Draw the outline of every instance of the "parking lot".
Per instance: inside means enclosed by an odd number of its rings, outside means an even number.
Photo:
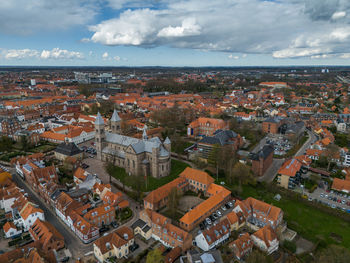
[[[349,213],[350,213],[350,195],[343,194],[332,191],[325,190],[320,188],[317,188],[314,192],[309,194],[309,201],[317,200],[325,205],[326,205],[335,209],[337,208]]]
[[[277,155],[285,155],[292,147],[292,143],[287,139],[283,136],[279,135],[275,136],[271,135],[266,138],[266,143],[271,144],[274,146],[274,154]]]
[[[200,231],[201,230],[208,229],[217,221],[222,217],[226,215],[230,212],[231,212],[234,206],[235,200],[232,200],[223,205],[214,212],[208,217],[199,224]]]

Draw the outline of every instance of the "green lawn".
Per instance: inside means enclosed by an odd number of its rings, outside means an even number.
[[[142,188],[140,189],[144,192],[148,192],[153,190],[173,180],[187,167],[189,167],[189,165],[183,162],[176,160],[171,160],[171,170],[170,175],[165,177],[159,178],[155,178],[151,176],[148,176],[147,188],[146,185],[146,181]],[[132,177],[129,177],[126,173],[124,168],[122,168],[115,166],[112,173],[112,176],[119,180],[123,183],[128,186],[133,187]]]
[[[300,202],[289,199],[285,196],[282,195],[282,199],[276,202],[273,198],[274,194],[263,189],[262,186],[253,187],[253,186],[247,186],[243,186],[243,192],[242,197],[246,198],[250,196],[274,205],[281,208],[284,212],[284,219],[288,222],[288,227],[298,232],[302,236],[314,242],[320,240],[324,240],[327,244],[336,243],[338,242],[331,237],[332,233],[343,238],[339,244],[349,249],[350,249],[350,223],[347,222],[337,217],[321,211],[316,208]]]
[[[38,152],[45,153],[55,149],[58,146],[48,145],[41,145],[30,149],[29,151],[36,153],[40,153]]]

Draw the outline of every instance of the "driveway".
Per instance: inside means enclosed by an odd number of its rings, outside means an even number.
[[[316,135],[312,132],[308,130],[307,131],[307,132],[309,136],[308,140],[303,144],[303,145],[297,152],[294,156],[304,155],[305,154],[307,149],[310,148],[311,144],[315,143],[317,140],[317,139]]]
[[[260,182],[264,182],[262,181],[269,183],[273,181],[278,172],[278,171],[282,165],[284,163],[285,159],[273,159],[273,161],[271,165],[268,169],[264,174],[264,175],[260,177],[257,180]]]

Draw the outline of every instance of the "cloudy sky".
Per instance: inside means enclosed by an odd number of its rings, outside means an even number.
[[[350,0],[182,0],[178,1],[174,0],[0,0],[0,65],[43,65],[128,66],[252,66],[279,65],[350,65]]]

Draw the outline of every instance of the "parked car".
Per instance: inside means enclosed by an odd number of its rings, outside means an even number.
[[[135,244],[132,244],[129,248],[131,252],[132,252],[139,248],[139,245],[137,243],[133,243]]]
[[[117,222],[113,221],[111,224],[113,228],[117,228],[119,225]]]
[[[225,204],[225,207],[228,209],[231,207],[227,204]]]
[[[105,232],[109,230],[109,228],[105,226],[103,228],[102,226],[99,230],[100,234]]]
[[[228,210],[227,209],[225,206],[223,206],[220,208],[224,211]]]
[[[211,218],[206,218],[205,220],[208,225],[211,225],[212,223],[210,219]]]
[[[215,220],[218,219],[218,215],[215,213],[212,214],[212,215]]]
[[[222,215],[222,213],[218,210],[217,209],[216,213],[220,218]]]
[[[59,261],[62,262],[68,262],[69,261],[69,257],[67,256],[63,258]]]

